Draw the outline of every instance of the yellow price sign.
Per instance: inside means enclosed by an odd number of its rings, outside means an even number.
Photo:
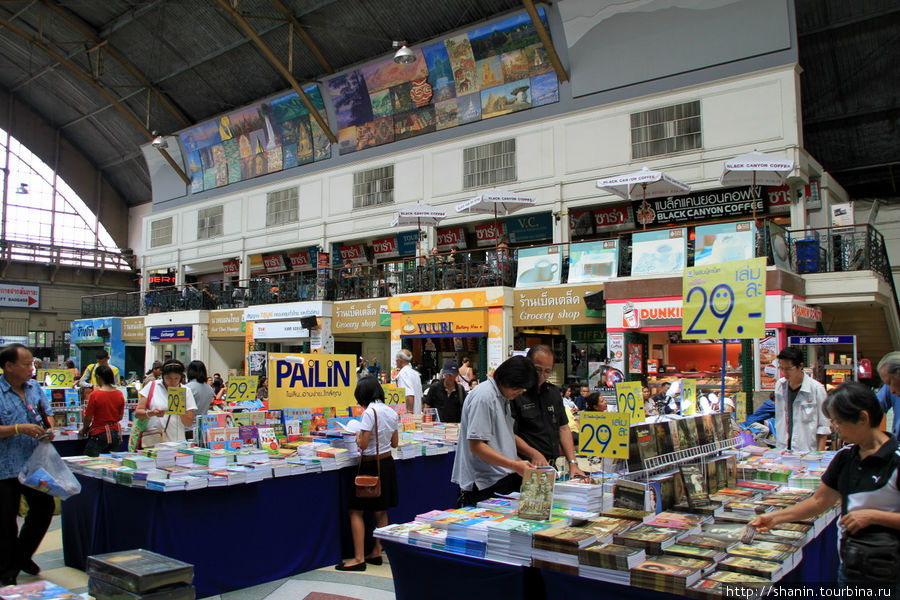
[[[227,400],[232,402],[249,401],[255,399],[258,385],[258,377],[254,376],[233,376],[228,379],[226,394]]]
[[[74,384],[74,374],[71,370],[63,369],[43,369],[38,372],[38,381],[45,382],[48,387],[72,387]],[[41,371],[43,371],[43,375],[42,377]]]
[[[406,400],[405,389],[396,387],[394,384],[381,384],[385,394],[385,404],[392,405],[396,405],[405,404]]]
[[[735,400],[736,418],[738,423],[743,423],[747,418],[746,393],[742,392],[735,393]]]
[[[682,337],[686,339],[751,339],[764,337],[766,284],[766,257],[753,259],[729,262],[686,268],[683,275],[683,326]]]
[[[167,390],[167,414],[178,415],[182,415],[186,414],[186,389],[181,387],[169,387]]]
[[[697,390],[696,381],[691,379],[685,379],[681,381],[681,415],[686,416],[697,414]]]
[[[630,422],[634,423],[646,421],[642,392],[642,386],[640,381],[633,381],[631,382],[621,382],[615,384],[617,405],[618,411],[629,415]]]
[[[583,455],[627,459],[629,454],[629,435],[630,417],[626,412],[611,413],[584,411],[580,413],[579,453]]]

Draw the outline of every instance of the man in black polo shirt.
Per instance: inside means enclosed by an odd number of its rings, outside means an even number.
[[[457,362],[453,360],[446,360],[440,374],[441,378],[429,387],[423,400],[423,408],[437,408],[441,423],[459,423],[466,393],[462,386],[456,380],[459,373]]]
[[[585,474],[579,467],[576,460],[572,433],[569,427],[559,388],[547,381],[552,372],[554,362],[553,351],[547,345],[539,345],[531,348],[527,356],[534,362],[538,377],[537,385],[511,401],[511,411],[515,422],[516,446],[518,454],[538,466],[553,464],[562,451],[569,464],[570,476],[583,478]]]

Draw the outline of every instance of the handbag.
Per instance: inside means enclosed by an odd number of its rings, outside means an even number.
[[[381,496],[380,463],[380,456],[378,434],[378,429],[377,410],[373,409],[375,424],[374,431],[376,439],[376,462],[377,476],[359,474],[363,460],[362,452],[360,455],[358,466],[357,474],[354,481],[356,489],[356,498],[377,498]]]
[[[158,444],[167,441],[166,431],[172,415],[168,415],[164,428],[156,428],[146,429],[149,422],[149,418],[141,419],[135,419],[134,425],[131,431],[129,441],[129,451],[134,452],[153,447]],[[149,393],[147,401],[148,410],[158,383],[154,381]]]
[[[900,571],[900,537],[893,532],[883,531],[864,533],[848,534],[842,538],[840,546],[841,567],[846,578],[851,581],[882,582],[897,582]]]

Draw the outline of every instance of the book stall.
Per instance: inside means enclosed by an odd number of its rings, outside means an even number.
[[[838,505],[807,521],[782,524],[768,532],[751,533],[747,525],[757,514],[786,507],[808,497],[834,452],[819,452],[802,455],[754,447],[742,447],[730,414],[652,418],[627,426],[627,413],[599,413],[582,425],[581,455],[604,459],[597,463],[616,471],[592,471],[590,482],[561,481],[527,472],[518,498],[492,498],[472,507],[426,511],[407,523],[394,523],[375,531],[390,555],[398,600],[417,597],[417,590],[428,581],[429,589],[439,590],[435,597],[489,598],[518,588],[524,598],[569,598],[594,593],[639,598],[662,598],[672,594],[702,599],[724,597],[725,586],[746,588],[750,598],[777,582],[831,581],[837,568],[835,521]]]
[[[141,547],[195,565],[194,580],[198,598],[244,588],[336,563],[353,548],[346,508],[359,453],[354,439],[361,410],[358,406],[301,407],[239,412],[211,412],[201,418],[197,441],[165,442],[139,453],[117,452],[95,458],[69,455],[65,460],[82,485],[82,492],[62,503],[63,554],[66,565],[84,570],[89,556]],[[409,520],[427,507],[454,502],[458,492],[450,480],[458,426],[430,421],[430,416],[405,414],[405,404],[394,403],[401,422],[400,445],[394,452],[402,503],[388,514],[392,520]],[[392,396],[402,396],[402,390],[392,389]]]

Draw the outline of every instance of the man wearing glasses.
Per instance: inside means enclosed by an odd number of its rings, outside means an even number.
[[[559,388],[547,381],[553,372],[554,360],[552,349],[545,345],[540,345],[530,348],[527,357],[533,361],[537,375],[537,383],[511,402],[512,414],[515,421],[516,449],[520,456],[538,466],[550,465],[555,467],[555,461],[561,454],[567,459],[571,477],[584,477],[585,473],[579,467],[575,458],[574,441],[568,422]]]
[[[803,353],[795,347],[789,347],[782,350],[777,356],[779,369],[782,375],[775,386],[776,448],[802,453],[825,449],[825,444],[828,436],[831,432],[829,420],[821,410],[826,398],[826,391],[823,385],[803,372]]]
[[[882,387],[877,393],[877,397],[885,413],[893,408],[893,422],[891,426],[891,431],[895,437],[900,437],[900,352],[895,351],[884,356],[878,364],[877,371],[883,383]]]

